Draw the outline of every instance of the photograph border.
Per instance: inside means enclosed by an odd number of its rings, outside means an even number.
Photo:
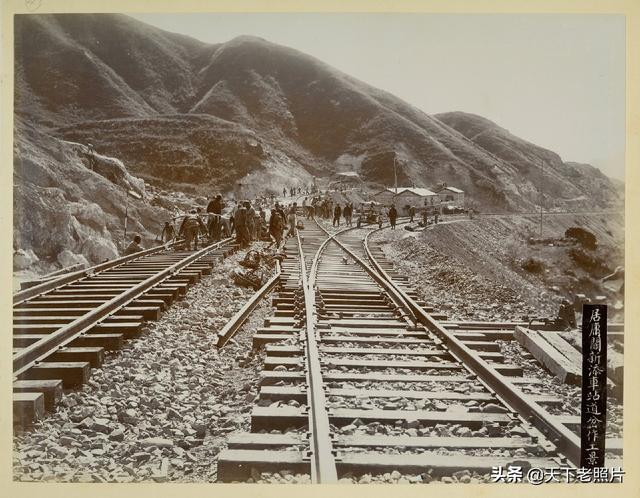
[[[640,352],[639,340],[631,326],[640,322],[640,306],[635,305],[640,297],[640,280],[638,274],[640,243],[637,214],[640,210],[640,132],[640,0],[553,0],[368,0],[318,0],[284,1],[232,0],[208,1],[186,0],[178,3],[170,1],[120,0],[101,1],[93,0],[3,0],[2,5],[2,102],[1,106],[2,162],[5,166],[1,169],[0,222],[5,226],[13,226],[12,191],[13,134],[13,15],[21,13],[62,13],[219,12],[380,13],[519,14],[623,14],[626,18],[626,141],[625,168],[625,252],[626,262],[625,353],[629,361],[625,361],[624,442],[624,484],[538,486],[498,484],[456,485],[403,486],[399,488],[377,485],[332,487],[305,485],[214,484],[149,483],[121,484],[26,483],[12,481],[12,447],[11,378],[8,374],[9,354],[2,355],[1,440],[0,472],[5,496],[15,497],[46,493],[47,497],[104,496],[201,496],[245,496],[274,497],[325,496],[328,492],[353,497],[383,496],[391,489],[407,497],[445,494],[450,497],[465,496],[537,496],[543,493],[566,496],[596,497],[612,491],[618,496],[640,496],[638,445],[640,428],[634,421],[640,401],[633,379],[638,379],[639,367],[634,354]],[[8,280],[12,274],[12,238],[7,237],[0,261]],[[2,315],[9,324],[11,317],[11,286],[7,285],[2,288]],[[12,351],[11,336],[9,327],[4,335],[3,351]]]

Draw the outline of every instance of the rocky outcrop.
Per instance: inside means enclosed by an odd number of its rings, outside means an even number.
[[[30,268],[43,272],[77,263],[94,264],[117,257],[123,244],[123,224],[128,203],[128,233],[140,233],[146,245],[151,245],[167,212],[131,197],[127,200],[128,189],[144,193],[144,182],[130,175],[122,163],[113,158],[97,155],[95,171],[89,168],[85,146],[67,142],[51,137],[23,123],[18,123],[14,137],[14,231],[13,244],[18,256],[14,260],[14,270],[24,270]]]

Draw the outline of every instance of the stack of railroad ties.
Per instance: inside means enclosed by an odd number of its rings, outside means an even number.
[[[13,390],[14,424],[25,427],[53,408],[62,395],[63,389],[80,386],[88,380],[91,368],[99,367],[103,361],[105,351],[115,350],[121,347],[124,340],[139,335],[144,321],[158,319],[161,312],[174,301],[185,294],[188,288],[210,272],[214,264],[237,248],[229,238],[194,252],[179,250],[179,241],[169,246],[161,246],[126,256],[85,269],[61,275],[17,293],[13,297]]]
[[[347,231],[330,241],[320,227],[308,226],[302,239],[288,241],[288,259],[283,263],[280,290],[273,299],[276,312],[254,336],[254,347],[267,347],[259,399],[251,415],[251,432],[232,435],[218,462],[218,481],[266,481],[275,473],[308,475],[312,482],[334,482],[344,476],[383,476],[392,472],[422,482],[444,476],[457,474],[461,483],[488,474],[496,467],[553,468],[578,464],[580,443],[577,431],[579,415],[561,413],[564,401],[540,379],[524,375],[521,366],[508,364],[496,340],[513,340],[515,324],[461,324],[448,322],[420,301],[388,262],[380,262],[380,250],[374,256],[360,232],[353,237]],[[621,451],[620,440],[606,442],[612,452]],[[519,326],[542,327],[526,323]]]

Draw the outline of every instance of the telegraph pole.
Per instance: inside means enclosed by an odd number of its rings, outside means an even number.
[[[540,159],[540,183],[539,192],[540,214],[540,220],[539,225],[540,235],[540,239],[542,239],[543,221],[543,185],[544,161]]]
[[[394,172],[394,178],[395,194],[399,193],[398,192],[397,179],[396,158],[396,153],[394,152],[393,160]]]

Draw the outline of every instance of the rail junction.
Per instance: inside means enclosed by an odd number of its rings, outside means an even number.
[[[260,300],[270,295],[275,310],[253,337],[253,347],[266,350],[258,398],[252,411],[250,432],[232,434],[218,459],[218,482],[245,481],[256,473],[285,470],[309,475],[313,483],[332,483],[345,474],[421,473],[426,469],[435,477],[465,470],[486,474],[494,466],[515,464],[545,468],[580,464],[579,415],[562,413],[562,400],[552,392],[540,393],[542,381],[525,375],[521,367],[508,362],[494,340],[512,338],[515,324],[451,322],[424,303],[372,240],[373,228],[351,228],[330,232],[312,220],[307,227],[286,242],[287,257],[267,282],[218,333],[218,348],[230,341]],[[100,367],[105,350],[117,350],[126,339],[138,336],[145,321],[154,319],[234,247],[230,238],[193,253],[162,247],[61,276],[15,294],[13,331],[14,421],[26,425],[53,409],[65,390],[86,383],[92,367]],[[621,455],[621,439],[607,441],[609,451]]]

